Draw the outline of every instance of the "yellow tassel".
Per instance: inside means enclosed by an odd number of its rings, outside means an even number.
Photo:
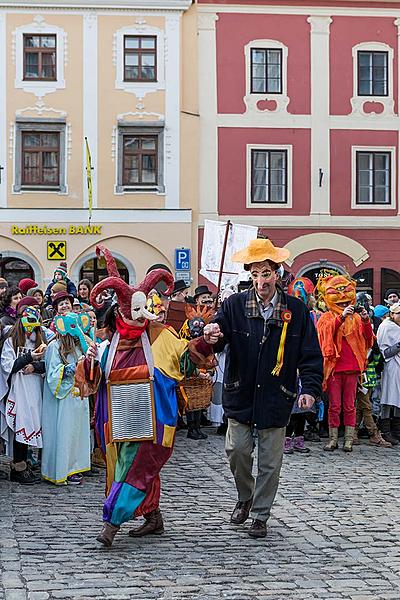
[[[283,365],[284,353],[284,348],[286,339],[288,324],[286,320],[283,325],[277,356],[277,361],[275,366],[272,371],[272,375],[279,376],[281,369]]]

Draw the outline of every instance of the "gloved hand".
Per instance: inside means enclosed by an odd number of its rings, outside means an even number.
[[[73,376],[75,373],[76,369],[76,365],[75,363],[71,363],[71,364],[66,365],[64,369],[64,374],[66,377],[69,376]]]

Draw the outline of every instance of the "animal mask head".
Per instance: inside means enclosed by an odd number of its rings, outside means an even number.
[[[355,305],[356,301],[356,282],[349,277],[342,275],[336,275],[320,278],[318,280],[316,288],[328,310],[336,314],[341,314],[346,307],[350,305]]]
[[[60,335],[64,336],[68,334],[79,341],[82,350],[85,354],[88,349],[90,340],[85,336],[84,329],[88,330],[88,326],[90,329],[90,317],[85,313],[81,314],[71,313],[71,312],[64,315],[55,316],[54,324],[57,331]]]
[[[200,337],[203,333],[204,326],[211,320],[215,313],[214,309],[203,305],[193,305],[187,304],[185,308],[187,319],[186,326],[182,326],[184,330],[183,335],[189,339]]]
[[[128,285],[120,276],[115,260],[109,250],[100,244],[96,249],[97,256],[103,254],[106,260],[107,269],[109,276],[95,285],[90,294],[90,302],[93,307],[97,309],[103,307],[96,299],[99,294],[104,290],[110,288],[114,290],[118,300],[119,311],[124,318],[130,320],[137,320],[139,312],[151,314],[146,308],[146,299],[148,294],[156,285],[159,281],[163,281],[167,284],[168,288],[164,293],[169,296],[173,290],[174,280],[172,274],[163,269],[156,269],[147,274],[144,280],[135,287]],[[140,296],[135,296],[135,300],[133,303],[133,296],[140,291]],[[134,305],[137,310],[132,312]],[[143,299],[142,294],[144,297],[144,304]],[[151,318],[147,316],[144,318]]]
[[[39,309],[33,306],[26,306],[22,313],[21,318],[22,327],[23,326],[25,331],[29,334],[36,328],[41,326],[41,318]]]
[[[288,287],[288,294],[297,298],[301,300],[307,305],[308,297],[314,292],[314,286],[311,280],[305,277],[298,277],[291,282]]]

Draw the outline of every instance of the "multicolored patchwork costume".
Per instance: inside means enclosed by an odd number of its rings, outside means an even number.
[[[163,533],[163,521],[159,510],[160,486],[160,470],[172,454],[178,414],[176,384],[183,379],[183,364],[199,362],[212,351],[202,338],[189,342],[180,339],[172,329],[154,320],[154,316],[146,308],[146,296],[158,281],[163,280],[172,288],[173,279],[170,273],[160,269],[150,272],[137,288],[132,288],[116,275],[115,262],[106,248],[98,246],[98,252],[104,253],[111,276],[97,284],[92,291],[91,300],[94,305],[100,291],[106,288],[113,288],[118,297],[118,307],[116,317],[116,329],[110,341],[102,342],[99,351],[99,360],[95,365],[94,380],[101,369],[101,380],[98,389],[95,413],[98,442],[106,457],[107,468],[106,499],[103,511],[103,530],[97,539],[109,547],[119,527],[134,516],[144,515],[145,523],[142,528],[129,532],[132,537],[149,533]],[[88,379],[89,361],[85,360],[86,379]]]

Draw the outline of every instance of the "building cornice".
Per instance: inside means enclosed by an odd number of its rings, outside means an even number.
[[[40,10],[64,10],[68,9],[91,10],[105,10],[110,11],[121,10],[162,11],[186,11],[192,4],[192,0],[117,0],[113,2],[109,0],[61,0],[57,2],[56,0],[8,0],[10,1],[0,2],[0,10],[21,9],[25,10],[29,9]]]
[[[398,16],[400,12],[400,0],[385,0],[385,2],[373,2],[369,3],[364,0],[354,0],[348,1],[338,0],[329,5],[321,3],[321,5],[315,2],[308,3],[294,4],[287,3],[280,5],[273,3],[255,4],[242,2],[242,4],[197,4],[197,9],[199,13],[220,13],[255,14],[306,15],[329,16],[333,15],[340,16]]]

